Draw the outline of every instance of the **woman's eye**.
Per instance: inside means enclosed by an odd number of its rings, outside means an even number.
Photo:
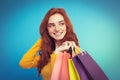
[[[61,26],[62,26],[65,24],[63,23],[58,24]]]
[[[48,27],[54,27],[56,25],[52,24],[49,24]]]

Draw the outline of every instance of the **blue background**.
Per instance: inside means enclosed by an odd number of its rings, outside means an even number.
[[[109,78],[111,80],[120,80],[120,61],[119,63],[120,57],[120,6],[120,1],[118,0],[75,0],[77,1],[71,0],[64,0],[59,1],[55,0],[47,0],[43,1],[39,0],[0,0],[0,80],[37,80],[37,69],[33,68],[34,69],[24,69],[20,68],[18,64],[20,60],[24,54],[38,39],[40,37],[39,32],[39,27],[42,20],[48,10],[53,7],[61,7],[65,9],[68,15],[69,16],[74,27],[74,29],[78,37],[80,44],[81,48],[88,51],[89,53],[95,60],[100,66]],[[42,80],[41,76],[38,80]]]

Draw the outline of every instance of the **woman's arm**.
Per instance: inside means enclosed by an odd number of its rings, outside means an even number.
[[[41,37],[32,47],[32,48],[27,51],[27,54],[26,52],[20,61],[19,64],[22,68],[30,68],[37,67],[37,64],[40,59],[40,57],[41,56],[37,55],[37,53],[40,49],[41,45],[40,46],[41,42]]]

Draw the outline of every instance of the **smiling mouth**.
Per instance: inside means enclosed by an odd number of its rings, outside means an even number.
[[[63,32],[58,32],[60,33],[54,33],[55,36],[59,36],[62,35]]]

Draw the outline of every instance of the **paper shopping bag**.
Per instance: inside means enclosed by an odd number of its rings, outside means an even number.
[[[70,54],[69,54],[65,52],[64,53],[60,52],[62,53],[57,54],[56,58],[53,69],[51,77],[51,80],[69,80],[69,76],[68,67],[68,62],[67,62],[70,57]]]
[[[79,75],[81,80],[92,80],[90,76],[89,75],[89,74],[86,70],[81,62],[78,57],[79,56],[74,56],[72,59],[73,62],[77,71]]]
[[[62,59],[62,65],[61,66],[63,67],[61,67],[60,80],[70,80],[69,75],[68,62],[69,57],[70,59],[70,54],[69,54],[65,52],[63,54],[63,59],[62,57],[63,61]]]
[[[99,66],[92,58],[87,52],[88,51],[83,51],[82,53],[78,54],[74,57],[72,59],[78,72],[81,77],[81,80],[110,80],[108,78]],[[83,54],[85,55],[82,55]]]
[[[68,61],[69,72],[70,80],[80,80],[80,76],[79,76],[77,71],[72,60],[70,58]]]
[[[60,80],[60,74],[62,62],[63,54],[58,54],[56,57],[53,69],[52,71],[51,80]]]

